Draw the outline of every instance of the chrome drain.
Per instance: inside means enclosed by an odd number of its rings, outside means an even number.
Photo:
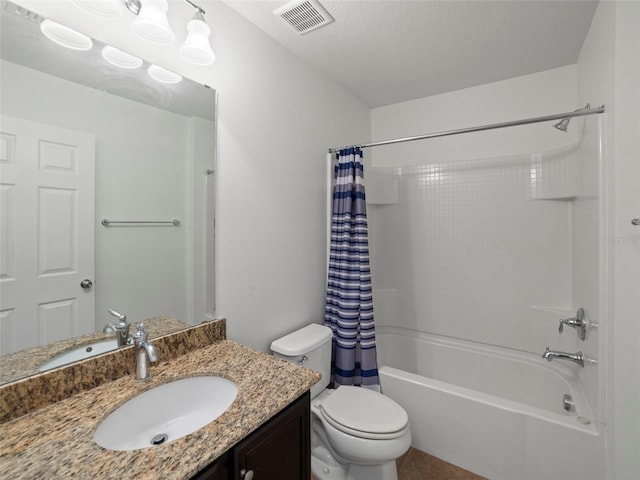
[[[154,445],[158,445],[162,444],[168,439],[168,435],[163,433],[161,434],[155,435],[151,440],[151,444]]]

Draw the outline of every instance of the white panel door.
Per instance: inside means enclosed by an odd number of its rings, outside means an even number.
[[[94,289],[81,286],[83,279],[94,280],[94,235],[95,199],[94,185],[95,167],[95,137],[89,134],[5,116],[1,116],[0,124],[0,355],[94,331]]]

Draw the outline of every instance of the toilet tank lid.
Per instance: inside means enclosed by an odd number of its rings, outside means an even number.
[[[331,328],[318,324],[310,324],[279,339],[273,341],[270,348],[274,352],[288,356],[296,356],[308,353],[317,348],[321,345],[330,340],[333,334]]]

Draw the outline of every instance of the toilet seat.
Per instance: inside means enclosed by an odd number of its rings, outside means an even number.
[[[346,386],[341,386],[320,403],[320,411],[322,416],[327,422],[340,431],[365,439],[393,439],[404,435],[408,426],[408,417],[403,408],[391,399],[375,391],[360,387]]]

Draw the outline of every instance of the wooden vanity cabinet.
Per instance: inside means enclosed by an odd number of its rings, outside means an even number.
[[[190,479],[193,480],[230,480],[232,477],[229,469],[231,462],[232,456],[230,452],[224,454],[211,464]]]
[[[309,480],[311,471],[310,458],[310,393],[306,392],[282,411],[219,458],[198,474],[191,480]]]

